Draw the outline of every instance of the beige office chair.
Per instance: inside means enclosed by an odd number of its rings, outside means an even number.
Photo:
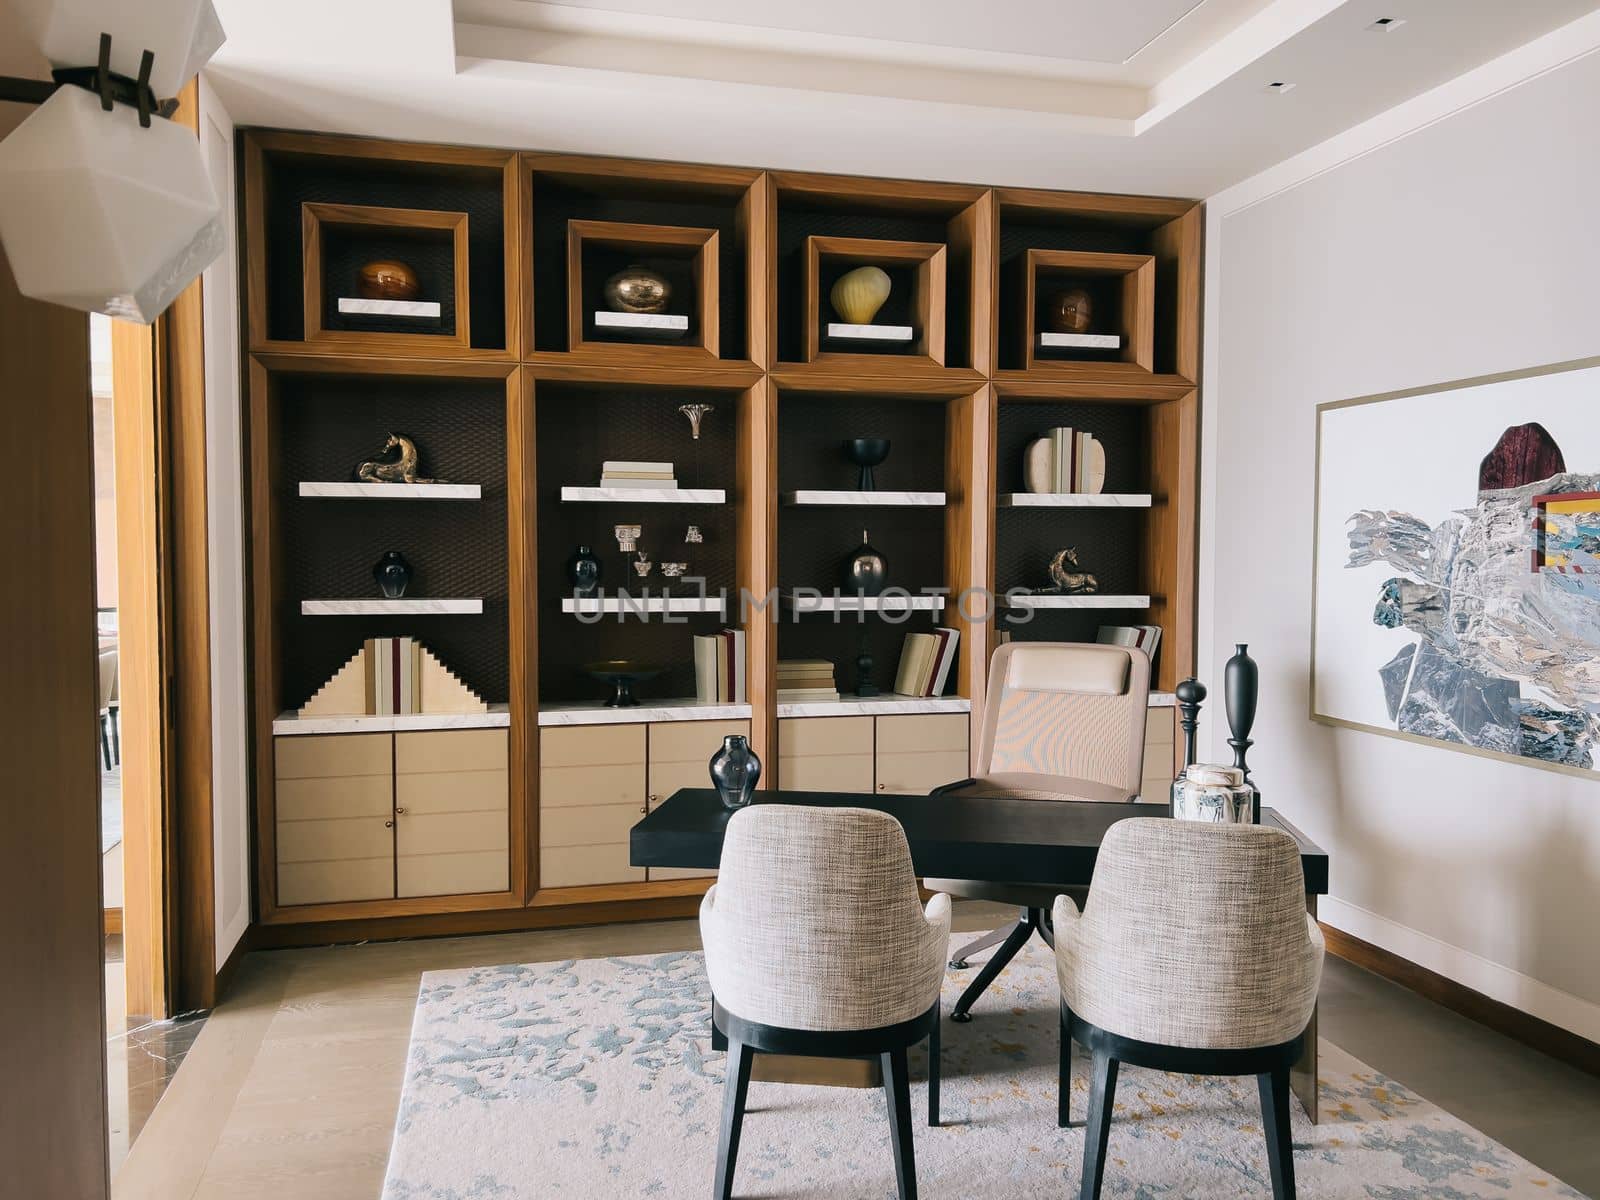
[[[1136,798],[1141,784],[1151,661],[1141,649],[1080,643],[1011,642],[998,648],[992,659],[976,777],[936,789],[933,795],[994,796],[1044,801],[1097,801],[1127,803]],[[1047,938],[1046,917],[1060,888],[1021,881],[1002,884],[972,880],[928,879],[925,886],[956,898],[994,900],[1020,906],[1022,915],[1014,925],[997,930],[958,950],[949,966],[965,970],[969,956],[998,943],[999,947],[955,1005],[951,1020],[970,1021],[969,1008],[1035,932]]]

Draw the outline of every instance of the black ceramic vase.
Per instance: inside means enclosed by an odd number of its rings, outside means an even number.
[[[749,804],[760,778],[763,765],[744,735],[729,735],[724,738],[722,746],[710,759],[709,770],[713,784],[727,809],[736,809]]]
[[[891,444],[888,439],[874,438],[860,438],[847,441],[843,444],[844,453],[848,461],[857,466],[858,474],[856,490],[866,492],[875,490],[874,468],[882,463],[887,458]]]
[[[567,573],[572,589],[573,595],[577,597],[591,597],[597,592],[601,575],[601,563],[588,545],[580,545],[567,562]]]
[[[877,596],[883,591],[886,584],[887,565],[884,556],[869,544],[864,530],[860,547],[844,561],[843,591],[849,595]]]
[[[1236,644],[1236,654],[1226,663],[1224,683],[1225,708],[1231,735],[1228,741],[1235,754],[1234,766],[1243,773],[1244,782],[1256,790],[1255,821],[1259,823],[1260,802],[1259,791],[1251,778],[1246,756],[1253,743],[1249,736],[1256,716],[1259,690],[1259,673],[1257,665],[1247,652],[1247,644]]]
[[[384,598],[391,599],[403,598],[412,578],[412,567],[399,550],[390,550],[384,554],[374,566],[372,573]]]

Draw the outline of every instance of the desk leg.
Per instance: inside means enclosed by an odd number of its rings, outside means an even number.
[[[1319,1120],[1317,1095],[1318,1085],[1318,1023],[1317,1010],[1314,1006],[1300,1057],[1291,1069],[1290,1084],[1294,1095],[1298,1097],[1312,1124],[1317,1124]],[[1317,897],[1313,894],[1307,894],[1307,913],[1315,919],[1317,912]]]

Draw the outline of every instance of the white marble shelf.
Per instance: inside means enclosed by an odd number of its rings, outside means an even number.
[[[615,487],[592,487],[562,486],[560,499],[564,502],[604,503],[698,504],[717,505],[726,504],[726,491],[722,489],[649,488]]]
[[[835,700],[780,702],[776,705],[778,718],[945,713],[962,713],[971,711],[970,699],[958,696],[932,697],[914,697],[891,693],[885,693],[876,697],[864,698],[846,694]]]
[[[725,610],[725,600],[719,596],[652,596],[642,594],[634,596],[568,597],[562,599],[562,612],[574,614],[616,614],[711,613],[722,614]]]
[[[1003,605],[1013,608],[1060,609],[1148,609],[1151,605],[1151,597],[1146,595],[1102,594],[1074,595],[1042,595],[1008,594],[1003,597]]]
[[[906,344],[912,341],[915,335],[913,326],[840,323],[832,322],[825,325],[825,340],[838,342]]]
[[[997,506],[1002,508],[1047,507],[1078,508],[1150,508],[1154,500],[1150,494],[1084,493],[1002,493],[997,498]]]
[[[627,333],[637,337],[667,339],[676,339],[687,333],[689,326],[689,316],[681,314],[637,313],[595,310],[592,314],[596,331]]]
[[[690,698],[642,701],[633,707],[604,707],[598,702],[545,703],[540,706],[538,714],[539,727],[751,719],[753,707],[749,704],[703,703]]]
[[[786,593],[781,597],[783,605],[801,613],[838,612],[873,612],[942,611],[947,598],[941,595],[885,595],[881,596],[831,595],[816,596],[808,594]]]
[[[1084,334],[1049,332],[1042,332],[1037,335],[1036,349],[1047,351],[1076,350],[1120,350],[1122,340],[1119,334]]]
[[[301,601],[301,614],[307,616],[390,615],[482,614],[484,601],[479,597],[468,598],[428,598],[314,599]]]
[[[946,492],[823,490],[799,490],[782,493],[782,502],[788,506],[873,506],[940,507],[946,504]]]
[[[355,715],[300,718],[297,710],[287,710],[273,722],[273,735],[278,736],[322,734],[400,732],[459,729],[502,728],[510,725],[509,707],[505,704],[492,704],[485,713],[424,713],[381,715]]]
[[[367,317],[406,318],[422,321],[439,321],[442,316],[441,303],[435,301],[393,300],[339,297],[336,310],[342,315]]]
[[[356,482],[303,481],[298,484],[298,496],[312,498],[370,498],[416,500],[479,500],[482,496],[482,487],[478,484]]]

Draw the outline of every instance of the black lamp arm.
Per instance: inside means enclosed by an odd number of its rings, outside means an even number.
[[[0,75],[0,100],[35,105],[42,104],[63,86],[78,86],[99,95],[104,111],[111,111],[115,103],[122,103],[138,109],[141,127],[149,127],[152,116],[171,117],[178,107],[175,99],[159,100],[149,84],[154,55],[147,49],[142,53],[139,76],[135,79],[110,70],[111,35],[101,33],[98,64],[91,67],[66,67],[53,70],[50,82]]]

